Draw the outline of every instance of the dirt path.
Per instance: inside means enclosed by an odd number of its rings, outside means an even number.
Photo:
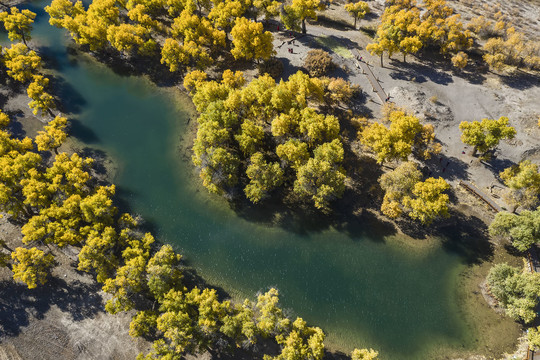
[[[362,69],[362,73],[366,75],[372,87],[373,92],[376,92],[379,97],[381,101],[381,106],[388,101],[388,96],[373,73],[369,65],[363,61],[363,57],[357,49],[354,49],[353,52],[356,58],[355,62],[357,66]]]

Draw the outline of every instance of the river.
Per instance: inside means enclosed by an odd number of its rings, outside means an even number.
[[[40,51],[60,81],[58,88],[72,120],[72,134],[89,147],[106,153],[116,165],[114,182],[117,186],[119,198],[134,212],[143,216],[161,241],[174,245],[201,276],[236,297],[249,296],[273,286],[279,289],[283,306],[294,316],[300,316],[324,329],[333,348],[351,350],[353,346],[379,349],[382,359],[424,359],[443,358],[447,349],[466,349],[474,346],[477,335],[463,317],[457,279],[467,266],[467,260],[462,254],[442,245],[443,241],[402,239],[374,220],[352,219],[338,228],[319,219],[280,219],[280,226],[269,225],[271,221],[261,221],[259,213],[238,215],[224,200],[208,195],[198,183],[186,152],[189,111],[188,101],[177,92],[156,87],[144,78],[119,75],[84,55],[68,54],[66,33],[48,25],[48,15],[43,12],[44,2],[36,2],[27,7],[38,13],[33,35]],[[272,214],[278,221],[280,214]]]

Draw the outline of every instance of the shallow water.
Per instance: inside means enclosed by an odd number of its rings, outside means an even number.
[[[42,46],[40,50],[56,71],[63,101],[72,113],[74,135],[90,147],[107,153],[118,167],[114,181],[120,197],[132,211],[146,218],[160,240],[173,244],[205,279],[235,296],[253,296],[255,292],[274,286],[280,290],[282,303],[291,313],[323,328],[328,334],[329,342],[338,348],[349,350],[354,346],[378,348],[383,359],[429,359],[442,357],[444,349],[468,348],[474,343],[476,334],[472,333],[462,317],[457,292],[457,278],[465,266],[466,258],[437,240],[426,246],[410,247],[374,220],[349,219],[338,228],[317,219],[281,219],[281,226],[266,225],[251,212],[240,216],[222,200],[207,195],[194,179],[192,166],[185,152],[188,113],[178,95],[158,88],[141,78],[120,76],[85,56],[67,54],[65,32],[48,26],[46,16],[40,8],[46,3],[38,2],[29,7],[39,14],[33,36]]]

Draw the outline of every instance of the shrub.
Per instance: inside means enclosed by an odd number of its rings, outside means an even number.
[[[311,76],[316,77],[320,77],[325,75],[334,68],[334,64],[328,52],[319,49],[308,51],[308,53],[304,65],[305,69],[308,71]]]

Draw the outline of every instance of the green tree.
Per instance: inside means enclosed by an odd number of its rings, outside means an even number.
[[[463,143],[474,146],[473,155],[478,151],[484,154],[493,149],[499,144],[500,140],[507,139],[511,139],[515,136],[516,131],[513,127],[509,126],[509,119],[503,116],[497,120],[484,118],[481,122],[477,121],[470,122],[464,121],[460,123],[459,127],[462,132],[461,139]]]
[[[540,325],[539,327],[533,328],[529,328],[527,332],[527,338],[529,343],[529,347],[533,349],[534,351],[538,351],[540,348]]]
[[[0,12],[0,22],[3,22],[5,28],[8,33],[9,40],[13,42],[18,40],[22,40],[25,45],[27,45],[27,40],[31,40],[32,25],[36,16],[34,12],[26,9],[20,10],[15,7],[11,7],[10,13],[6,12]]]
[[[518,269],[505,264],[498,264],[491,268],[487,278],[487,283],[492,294],[500,303],[506,311],[507,315],[516,320],[522,320],[526,323],[532,322],[536,317],[535,309],[538,303],[538,298],[540,295],[540,273],[533,273],[523,272]]]
[[[346,176],[340,164],[343,161],[344,151],[341,143],[337,138],[330,143],[325,143],[317,147],[314,151],[314,157],[309,159],[306,164],[299,167],[297,173],[297,178],[294,184],[294,192],[303,197],[311,198],[317,208],[328,212],[330,202],[342,196],[345,189],[345,182]]]
[[[250,164],[245,172],[250,180],[250,182],[244,190],[248,199],[254,203],[257,203],[268,196],[268,193],[282,184],[284,180],[284,174],[278,162],[270,162],[265,161],[264,156],[260,151],[251,156]]]
[[[513,246],[520,251],[527,251],[533,244],[537,243],[540,235],[540,209],[538,209],[533,211],[525,210],[518,215],[505,212],[498,212],[488,228],[491,236],[501,236],[511,240]]]
[[[393,170],[385,173],[380,177],[379,182],[385,194],[381,208],[382,213],[391,218],[397,218],[402,215],[403,211],[402,201],[405,195],[411,194],[412,190],[417,183],[421,181],[422,177],[421,173],[417,168],[416,164],[412,162],[404,162]]]
[[[14,262],[12,269],[14,279],[24,282],[28,287],[30,289],[36,288],[38,284],[44,284],[47,280],[50,268],[54,265],[54,258],[52,254],[46,254],[41,250],[34,247],[29,249],[18,247],[11,255]]]

